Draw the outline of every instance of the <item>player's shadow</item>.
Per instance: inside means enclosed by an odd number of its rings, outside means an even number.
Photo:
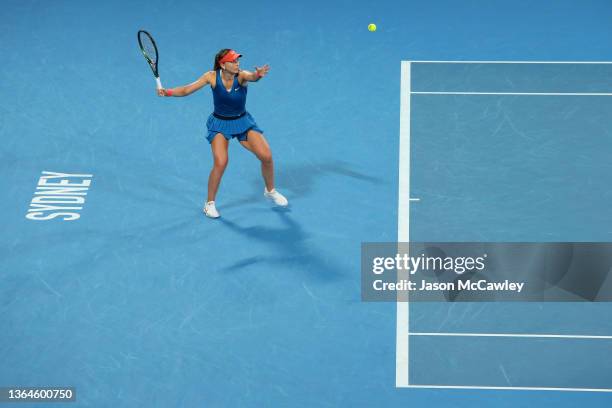
[[[287,190],[291,191],[296,196],[307,196],[311,194],[316,183],[324,177],[329,177],[338,176],[350,179],[359,183],[378,184],[384,182],[380,179],[360,172],[350,167],[348,163],[341,161],[336,161],[331,163],[305,163],[298,165],[279,169],[277,178],[280,184],[285,185]]]
[[[251,266],[255,264],[269,264],[275,268],[284,267],[288,271],[300,270],[312,277],[323,280],[333,280],[338,279],[343,275],[341,265],[320,255],[321,251],[306,243],[309,236],[299,224],[293,220],[290,214],[290,209],[275,208],[274,211],[281,219],[283,226],[279,227],[271,227],[258,225],[245,227],[223,217],[218,220],[234,232],[244,236],[248,242],[254,239],[270,244],[273,253],[279,255],[257,255],[239,260],[221,269],[225,272],[234,272]]]
[[[353,169],[348,163],[341,161],[337,161],[332,163],[304,163],[297,165],[279,167],[276,171],[276,180],[280,192],[290,192],[290,198],[298,198],[310,196],[314,190],[316,183],[326,177],[340,176],[360,183],[379,184],[384,181],[379,178],[370,176]],[[254,176],[252,180],[253,190],[248,196],[236,201],[232,201],[223,205],[225,209],[236,207],[252,203],[262,199],[263,190],[262,181],[260,176]],[[354,187],[356,188],[363,189],[362,185]],[[340,183],[346,184],[346,180]]]

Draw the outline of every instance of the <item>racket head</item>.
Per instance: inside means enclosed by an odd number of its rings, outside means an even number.
[[[155,42],[151,34],[144,30],[138,30],[138,40],[139,46],[144,56],[152,70],[155,77],[159,77],[158,68],[158,63],[159,55],[157,47]]]

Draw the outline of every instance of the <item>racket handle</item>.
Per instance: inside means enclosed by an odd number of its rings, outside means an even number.
[[[159,89],[163,88],[162,84],[159,77],[154,78],[156,79],[157,89]]]

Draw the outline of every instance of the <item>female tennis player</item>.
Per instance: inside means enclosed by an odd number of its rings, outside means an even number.
[[[207,72],[194,82],[190,84],[170,89],[161,89],[157,91],[159,96],[168,96],[181,97],[189,95],[207,85],[211,84],[214,104],[214,110],[207,120],[208,140],[211,146],[214,164],[208,179],[208,197],[203,209],[204,215],[217,219],[220,215],[215,206],[215,198],[228,161],[228,147],[230,139],[237,138],[240,144],[253,153],[261,162],[261,170],[265,185],[264,196],[279,206],[288,206],[288,200],[274,188],[274,169],[271,151],[262,131],[257,125],[253,117],[245,109],[247,90],[247,82],[257,82],[268,73],[270,66],[256,67],[254,72],[240,70],[240,63],[239,59],[242,55],[231,49],[222,49],[215,56],[213,71]]]

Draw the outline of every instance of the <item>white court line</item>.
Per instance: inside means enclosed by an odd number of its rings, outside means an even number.
[[[612,393],[612,389],[598,388],[577,388],[555,387],[530,387],[496,386],[463,386],[441,385],[408,385],[401,388],[428,389],[456,389],[479,390],[508,390],[531,391],[549,391],[572,392],[597,392]]]
[[[409,198],[409,201],[416,201],[414,202],[420,201],[420,198]]]
[[[399,163],[398,198],[398,242],[409,242],[410,236],[409,228],[410,204],[410,99],[411,66],[410,62],[401,61],[400,124]],[[404,387],[409,385],[409,314],[408,291],[398,293],[396,332],[396,387]],[[398,279],[402,278],[398,272]]]
[[[414,63],[447,64],[591,64],[596,65],[601,64],[605,65],[608,64],[612,64],[612,61],[489,61],[471,61],[467,60],[463,61],[459,60],[453,61],[431,60],[417,60],[409,62]]]
[[[507,95],[530,96],[612,96],[612,93],[555,93],[533,92],[474,92],[430,91],[414,91],[410,94],[417,95]]]
[[[464,333],[458,332],[454,333],[448,332],[433,332],[429,333],[425,332],[414,332],[408,334],[411,336],[433,336],[456,337],[503,337],[526,338],[545,338],[568,339],[599,339],[612,340],[612,336],[594,335],[570,335],[548,334],[524,334],[502,333]]]
[[[431,63],[454,64],[468,63],[495,64],[612,64],[612,61],[440,61],[431,61],[421,60],[419,61],[401,61],[400,131],[399,183],[398,214],[398,242],[409,242],[409,218],[410,202],[419,200],[410,198],[410,131],[411,63]],[[409,333],[409,304],[407,297],[404,302],[397,302],[396,362],[396,387],[420,389],[460,389],[483,390],[505,390],[583,392],[612,392],[612,389],[584,388],[524,387],[468,386],[434,385],[409,385],[409,339],[411,335],[444,335],[431,333]],[[489,334],[490,337],[544,337],[553,336],[557,337],[566,335],[513,335]],[[570,338],[607,338],[607,336],[573,336]],[[454,335],[484,335],[475,333],[454,333]],[[601,96],[608,96],[608,94],[591,94]],[[522,94],[533,95],[533,93],[520,93]],[[569,94],[554,94],[564,96]]]

